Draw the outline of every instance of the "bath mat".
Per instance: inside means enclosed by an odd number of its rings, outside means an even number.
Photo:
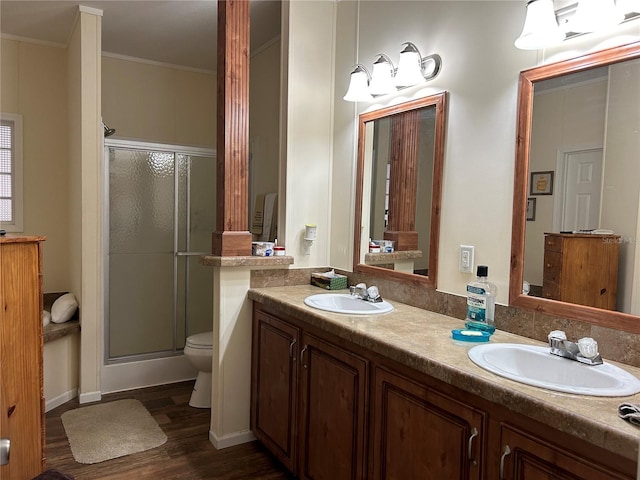
[[[69,442],[74,459],[79,463],[88,464],[93,464],[147,450],[160,446],[167,441],[167,437],[147,410],[140,401],[133,399],[126,399],[79,408],[65,412],[61,417]]]

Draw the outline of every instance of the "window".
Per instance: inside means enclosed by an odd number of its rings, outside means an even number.
[[[22,115],[0,113],[0,228],[11,232],[21,232],[23,227],[22,174]]]

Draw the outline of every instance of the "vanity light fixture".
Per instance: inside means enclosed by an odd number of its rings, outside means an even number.
[[[364,65],[358,64],[352,69],[349,87],[343,99],[347,101],[356,102],[371,101],[376,96],[393,93],[400,89],[409,87],[423,83],[437,76],[441,68],[442,61],[440,55],[434,54],[422,57],[417,47],[411,42],[404,42],[397,70],[388,56],[382,53],[378,54],[373,66],[373,71],[371,75]]]
[[[422,73],[422,58],[418,49],[412,42],[407,42],[403,44],[404,48],[400,53],[399,63],[396,75],[394,79],[394,84],[398,87],[408,87],[420,84],[426,81]]]
[[[620,23],[640,17],[640,0],[580,0],[570,5],[555,10],[553,0],[528,0],[526,4],[527,11],[524,25],[521,35],[514,43],[518,49],[540,49],[559,44],[565,40],[581,34],[608,29]]]
[[[395,71],[395,67],[390,59],[387,55],[380,53],[373,65],[372,76],[369,88],[370,95],[384,95],[398,91],[393,80]]]
[[[553,0],[528,0],[526,7],[526,16],[524,26],[520,36],[514,43],[517,48],[528,50],[543,48],[561,43],[565,38],[565,34],[560,28],[557,22],[553,4]]]
[[[361,102],[374,100],[369,90],[369,81],[371,77],[368,70],[361,64],[357,64],[351,73],[349,88],[343,98],[344,100],[352,102]]]
[[[615,26],[621,23],[625,18],[624,12],[615,4],[614,0],[579,0],[575,13],[569,22],[570,26],[569,30],[575,32],[586,33],[604,30]]]

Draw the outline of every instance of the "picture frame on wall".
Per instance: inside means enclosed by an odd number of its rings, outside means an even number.
[[[528,198],[527,201],[526,216],[526,220],[529,221],[535,221],[536,211],[536,199],[534,198]]]
[[[540,172],[531,172],[530,177],[530,195],[553,195],[553,189],[554,171],[542,171]]]

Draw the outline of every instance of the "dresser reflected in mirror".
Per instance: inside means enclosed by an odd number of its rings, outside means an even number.
[[[640,334],[640,218],[638,214],[640,206],[640,43],[634,43],[521,72],[519,87],[517,149],[515,177],[510,294],[510,304],[568,318],[583,320],[597,324]]]
[[[446,117],[446,92],[359,115],[357,178],[354,250],[354,271],[388,276],[401,281],[436,287],[438,246]]]

